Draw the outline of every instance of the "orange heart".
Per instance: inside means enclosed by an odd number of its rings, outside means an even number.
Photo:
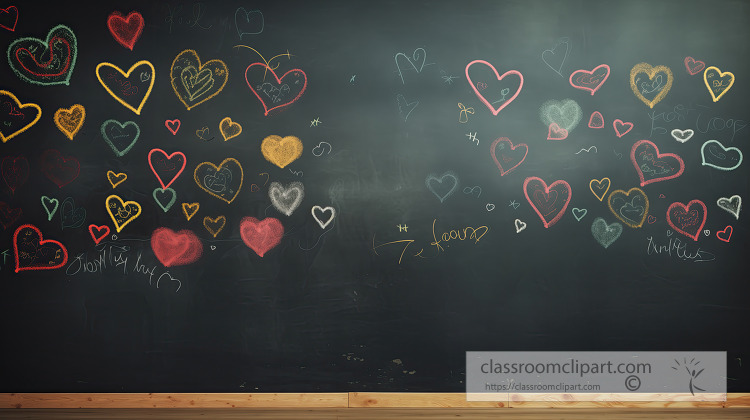
[[[241,134],[242,130],[242,126],[238,123],[233,122],[230,117],[225,117],[227,118],[222,119],[220,123],[220,130],[225,140],[226,141],[232,138],[236,137]]]
[[[182,203],[182,208],[186,218],[188,221],[198,212],[199,208],[199,203],[195,202],[196,203]]]
[[[226,223],[226,217],[222,215],[215,218],[212,218],[206,215],[203,220],[203,224],[207,231],[213,235],[214,239],[218,234],[218,233],[222,231]]]
[[[67,109],[61,108],[56,111],[54,115],[54,123],[71,141],[81,128],[84,122],[86,114],[83,106],[79,104],[76,104]]]
[[[303,144],[299,138],[292,136],[281,137],[277,135],[270,135],[264,139],[261,145],[261,150],[264,157],[270,162],[282,168],[283,168],[301,156],[303,149]]]

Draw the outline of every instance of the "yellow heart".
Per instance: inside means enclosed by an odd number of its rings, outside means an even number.
[[[244,181],[244,172],[240,163],[235,158],[227,158],[221,162],[219,166],[217,166],[210,162],[201,162],[196,168],[194,172],[194,180],[199,187],[213,196],[230,203],[238,196]],[[207,189],[203,182],[199,178],[199,174],[204,166],[209,166],[213,168],[216,173],[220,172],[226,163],[234,163],[240,169],[240,182],[238,187],[233,196],[229,199],[209,189]]]
[[[672,85],[673,81],[673,75],[669,67],[662,65],[653,67],[646,63],[639,63],[632,68],[630,74],[630,86],[635,95],[642,101],[651,108],[665,97]],[[644,97],[636,85],[635,78],[637,74],[642,72],[646,73],[652,80],[656,74],[662,72],[667,73],[667,80],[665,85],[657,95],[650,101]]]
[[[705,69],[703,76],[704,76],[704,81],[713,99],[713,102],[717,102],[732,86],[735,80],[734,74],[730,72],[721,72],[716,66],[712,66]],[[724,85],[724,82],[720,79],[727,75],[731,77],[728,85]],[[711,77],[713,83],[709,83],[709,77],[708,73],[712,70]],[[715,80],[716,76],[719,80]],[[717,92],[719,96],[715,96]]]
[[[626,192],[623,190],[616,190],[610,193],[608,200],[608,206],[611,212],[621,221],[627,225],[632,228],[640,228],[643,224],[647,218],[649,207],[649,203],[648,198],[644,191],[636,187],[632,188]],[[636,224],[629,220],[622,217],[619,213],[615,211],[612,204],[613,196],[619,193],[625,194],[625,196],[629,198],[631,194],[635,192],[644,198],[644,212],[642,218],[640,222]]]
[[[141,208],[140,204],[134,201],[130,201],[124,202],[118,195],[111,195],[105,201],[107,210],[114,223],[115,226],[118,233],[128,224],[141,214]]]
[[[153,88],[155,80],[155,70],[152,64],[146,60],[141,60],[134,64],[127,72],[123,72],[119,67],[111,63],[103,62],[97,65],[96,70],[96,75],[98,80],[108,93],[120,103],[138,115],[140,115],[140,113]],[[118,96],[105,84],[100,75],[99,70],[103,67],[109,67],[114,69],[126,78],[128,78],[133,71],[141,65],[147,65],[151,70],[150,85],[145,95],[137,108],[135,108]]]
[[[170,74],[172,87],[177,97],[188,110],[218,95],[224,88],[228,80],[228,68],[222,60],[214,59],[202,64],[196,50],[187,49],[178,54],[173,61]],[[215,91],[204,97],[203,96],[215,89]],[[216,87],[217,79],[220,86]]]
[[[200,204],[196,202],[194,203],[182,203],[182,206],[183,212],[185,216],[188,221],[198,212]]]
[[[2,102],[1,97],[6,96],[16,104],[21,109],[30,107],[34,108],[38,111],[35,119],[23,127],[16,131],[6,136],[2,131],[3,127],[4,126],[0,126],[0,138],[2,141],[4,143],[25,131],[37,122],[38,122],[41,117],[41,108],[36,104],[30,103],[22,104],[13,93],[4,90],[0,90],[0,102]]]
[[[72,140],[81,128],[84,122],[86,114],[85,109],[82,105],[76,104],[67,109],[61,108],[56,111],[54,115],[54,122],[58,129],[71,140]]]
[[[229,116],[220,121],[220,130],[225,140],[226,141],[239,135],[242,131],[242,126],[238,123],[233,122]]]
[[[261,145],[261,150],[263,155],[267,160],[283,169],[286,166],[298,158],[303,153],[303,144],[299,138],[292,136],[281,137],[277,135],[272,135],[265,138]]]
[[[219,234],[224,227],[226,223],[226,217],[222,215],[215,218],[212,218],[206,215],[203,220],[203,224],[207,231],[212,234],[214,238]],[[221,225],[216,228],[214,226],[210,226],[209,223],[213,224],[217,224]]]
[[[113,189],[123,182],[127,179],[127,174],[125,173],[116,173],[111,170],[107,172],[107,177],[113,188]]]
[[[611,185],[611,182],[609,178],[605,177],[600,180],[592,179],[589,184],[590,189],[595,196],[600,200],[601,202],[609,189]],[[604,183],[605,183],[606,180],[606,187],[602,193],[601,196],[594,191],[594,183],[595,183],[600,186]],[[601,187],[596,188],[601,190]]]

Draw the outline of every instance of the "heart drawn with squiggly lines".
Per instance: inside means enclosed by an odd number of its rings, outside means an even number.
[[[516,70],[510,70],[506,72],[501,76],[493,65],[483,60],[474,60],[467,64],[465,71],[465,75],[474,92],[483,104],[491,111],[494,116],[497,116],[499,112],[515,100],[522,90],[524,79],[522,74]],[[491,103],[482,93],[480,93],[476,85],[472,80],[469,74],[469,70],[475,63],[489,67],[496,77],[497,82],[502,83],[507,76],[516,76],[521,80],[516,90],[510,98],[499,98]],[[500,105],[496,108],[494,105],[500,101]],[[493,97],[492,99],[497,99]]]
[[[656,182],[664,181],[678,177],[684,172],[685,165],[681,157],[672,153],[660,153],[656,145],[652,142],[648,140],[640,140],[634,144],[631,150],[631,160],[639,176],[641,187]]]
[[[667,210],[667,222],[674,230],[697,241],[705,224],[707,216],[707,209],[705,204],[699,200],[692,200],[686,205],[679,202],[672,203]]]
[[[545,181],[538,177],[529,177],[524,181],[523,189],[527,200],[540,218],[547,229],[556,223],[563,215],[570,202],[572,195],[572,191],[570,185],[565,180],[557,180],[548,186]]]

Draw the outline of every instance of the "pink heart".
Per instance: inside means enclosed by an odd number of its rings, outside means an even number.
[[[685,165],[681,157],[675,154],[669,153],[659,153],[658,149],[654,143],[648,140],[641,140],[632,145],[630,157],[633,164],[640,178],[640,185],[642,187],[651,183],[672,179],[680,176],[684,171]],[[650,177],[652,171],[658,170],[668,175],[651,177],[647,180],[643,170],[643,164],[649,169],[648,174]],[[667,159],[672,159],[676,161],[676,165]],[[674,167],[679,165],[679,170]]]
[[[240,234],[244,243],[261,257],[263,257],[265,253],[279,244],[284,233],[284,227],[278,219],[270,217],[260,221],[252,217],[244,217],[240,223]]]
[[[165,123],[166,128],[175,136],[180,127],[181,123],[182,122],[178,119],[173,119],[175,120],[166,120]]]
[[[154,253],[157,258],[165,267],[169,267],[189,264],[198,260],[202,256],[203,247],[199,238],[191,230],[181,230],[177,232],[165,227],[156,229],[152,234],[151,241],[151,246]]]
[[[557,180],[548,186],[540,177],[530,177],[525,180],[523,187],[525,196],[532,207],[541,219],[545,227],[548,228],[556,223],[563,215],[571,199],[572,193],[570,185],[565,180]]]
[[[623,121],[619,119],[615,119],[613,123],[613,125],[616,135],[620,138],[632,130],[633,126],[633,123],[629,122],[623,122]],[[624,128],[628,128],[623,131],[620,131]]]
[[[502,176],[510,172],[520,165],[525,159],[528,153],[528,146],[522,142],[514,146],[508,138],[502,137],[494,141],[491,146],[491,155],[494,161],[500,170]],[[503,145],[501,145],[501,151],[499,154],[502,161],[502,164],[498,158],[497,146],[501,143],[506,143],[510,150],[514,152],[517,148],[524,149],[523,155],[519,160],[520,151],[512,156]],[[506,167],[510,166],[508,170],[504,170],[503,165],[504,163]],[[517,163],[513,163],[516,159]]]
[[[674,230],[691,238],[696,242],[705,223],[707,215],[707,209],[704,203],[699,200],[692,200],[686,205],[679,202],[672,203],[667,210],[667,219],[668,223]],[[696,207],[691,209],[694,205]]]
[[[610,67],[605,64],[601,64],[593,69],[592,71],[583,70],[583,69],[575,71],[570,75],[569,82],[575,88],[589,91],[593,95],[600,88],[607,79],[610,73]]]
[[[501,77],[493,65],[483,60],[475,60],[467,64],[465,70],[465,74],[468,81],[478,98],[489,108],[493,115],[497,116],[499,112],[512,102],[519,94],[523,86],[523,76],[519,71],[513,70],[506,71]],[[469,68],[475,64],[483,64],[491,68],[499,81],[503,80],[507,75],[517,75],[520,79],[520,85],[514,95],[502,103],[499,108],[495,109],[492,105],[479,91],[476,86],[472,81],[469,75]]]
[[[589,120],[588,127],[596,129],[603,128],[604,126],[604,120],[602,114],[598,111],[594,111],[591,115]]]
[[[690,75],[694,75],[700,73],[705,67],[705,62],[696,60],[694,58],[687,56],[684,61],[687,71]]]
[[[568,135],[568,131],[558,126],[558,124],[554,122],[550,124],[548,131],[548,135],[547,140],[562,140],[566,139]]]

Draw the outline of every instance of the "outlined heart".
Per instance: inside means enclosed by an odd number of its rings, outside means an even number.
[[[116,173],[111,170],[107,172],[107,177],[113,189],[123,182],[127,179],[127,174],[125,173]]]
[[[13,224],[21,217],[22,213],[22,208],[12,208],[8,203],[0,201],[0,224],[4,230],[11,226]]]
[[[286,186],[284,186],[278,182],[272,182],[269,187],[269,198],[274,208],[286,216],[291,216],[301,203],[304,197],[304,185],[300,182],[295,181]]]
[[[21,79],[29,83],[46,86],[62,84],[68,85],[76,63],[77,53],[77,40],[71,29],[63,25],[58,25],[49,31],[45,40],[29,37],[20,38],[12,42],[8,48],[8,62],[14,73]]]
[[[78,228],[84,224],[86,217],[86,210],[81,207],[76,207],[73,197],[67,197],[60,206],[61,229],[70,228]]]
[[[97,245],[105,238],[109,235],[110,231],[109,226],[103,225],[99,226],[95,224],[91,224],[88,228],[90,234],[92,238],[96,245]]]
[[[240,192],[243,183],[244,175],[242,167],[236,159],[232,158],[227,158],[217,166],[210,162],[203,162],[198,165],[194,172],[194,180],[199,187],[213,196],[231,204]]]
[[[324,208],[320,206],[316,205],[311,208],[311,213],[314,219],[322,229],[325,229],[334,219],[336,215],[336,212],[334,208],[330,206]],[[331,213],[326,218],[326,213]]]
[[[730,241],[733,231],[733,229],[731,225],[727,225],[724,230],[716,231],[716,236],[718,239],[728,243]]]
[[[72,140],[82,127],[86,116],[85,108],[81,104],[76,104],[68,108],[61,108],[56,111],[53,118],[55,124],[60,131],[70,140]]]
[[[515,219],[514,223],[516,231],[516,233],[519,233],[527,228],[527,224],[519,219]]]
[[[570,75],[569,80],[570,84],[575,88],[588,91],[593,96],[601,87],[610,75],[610,67],[606,64],[601,64],[590,71],[581,69],[575,71]]]
[[[588,127],[590,128],[599,129],[604,127],[604,120],[602,114],[598,111],[594,111],[591,115],[589,120]]]
[[[111,119],[105,121],[101,127],[101,133],[103,138],[117,156],[121,157],[128,153],[135,145],[140,135],[140,127],[134,121],[128,121],[121,123],[116,120]]]
[[[18,18],[18,10],[16,6],[10,6],[3,9],[0,8],[0,27],[8,30],[12,32],[14,31],[17,24]]]
[[[677,141],[681,143],[684,143],[690,139],[694,134],[694,130],[690,129],[683,130],[677,129],[673,129],[671,132],[672,137]]]
[[[699,200],[692,200],[686,205],[679,202],[672,203],[667,210],[666,218],[669,225],[676,231],[697,241],[706,220],[707,214],[707,209],[704,203]]]
[[[157,204],[166,214],[176,201],[177,197],[175,189],[169,188],[158,188],[153,190],[152,195]]]
[[[134,201],[123,201],[118,195],[109,195],[105,201],[106,209],[114,223],[117,233],[121,232],[123,228],[138,217],[141,213],[141,205]]]
[[[558,126],[558,124],[553,122],[549,126],[548,131],[547,140],[565,140],[568,136],[568,131]]]
[[[48,179],[52,181],[60,188],[72,182],[78,177],[80,169],[80,162],[74,156],[64,156],[60,151],[53,149],[48,149],[41,155],[41,161],[42,171]]]
[[[36,226],[29,224],[25,224],[18,227],[15,232],[13,238],[13,245],[15,257],[15,272],[41,270],[49,270],[63,267],[68,262],[68,253],[66,247],[60,242],[53,240],[44,240],[41,232]]]
[[[157,229],[152,233],[150,242],[152,250],[159,261],[166,267],[180,266],[190,264],[200,259],[203,251],[203,245],[199,238],[191,230],[181,230],[176,232],[166,227],[162,227]]]
[[[742,163],[743,159],[743,155],[740,149],[735,147],[726,147],[716,140],[708,140],[702,145],[701,149],[702,165],[707,166],[724,171],[730,171],[739,167]]]
[[[242,127],[239,123],[233,122],[230,117],[226,117],[220,121],[219,127],[223,137],[225,141],[229,141],[228,140],[238,136],[242,133]]]
[[[197,201],[193,203],[182,203],[182,207],[183,213],[188,221],[198,212],[200,205]]]
[[[181,121],[178,119],[175,119],[171,120],[165,120],[165,127],[174,135],[176,135],[181,125]]]
[[[594,179],[590,180],[589,187],[593,194],[597,197],[599,201],[602,201],[604,197],[608,191],[611,185],[611,180],[607,177],[600,180]]]
[[[240,223],[240,235],[245,245],[252,249],[256,254],[262,257],[269,251],[279,244],[284,234],[284,227],[278,219],[270,217],[260,220],[253,217],[244,217]]]
[[[399,113],[402,119],[406,122],[409,116],[419,104],[419,101],[408,102],[406,98],[401,94],[397,94],[396,99],[397,105],[399,109]]]
[[[289,136],[281,137],[277,135],[272,135],[265,137],[261,144],[261,151],[265,159],[282,169],[294,161],[302,155],[303,151],[303,145],[300,139],[294,136]]]
[[[539,117],[543,124],[548,128],[554,122],[557,126],[570,132],[578,125],[582,117],[582,109],[576,101],[570,98],[561,100],[549,100],[543,103],[539,111]]]
[[[696,60],[692,57],[689,56],[685,58],[684,63],[686,67],[687,72],[691,75],[695,75],[701,72],[705,67],[705,62]]]
[[[630,74],[630,86],[636,97],[651,108],[665,97],[671,88],[674,78],[670,68],[664,65],[652,66],[647,63],[639,63],[632,68]]]
[[[118,66],[104,61],[96,66],[96,76],[100,83],[111,96],[121,104],[135,113],[139,115],[151,93],[155,82],[155,70],[153,65],[148,60],[141,60],[132,65],[127,72],[123,72]],[[137,74],[149,73],[151,75],[144,83],[142,76],[139,81]],[[134,102],[130,97],[134,97]],[[130,102],[125,98],[131,99]],[[136,100],[139,103],[135,105]],[[135,71],[136,75],[132,75]]]
[[[568,38],[560,38],[552,48],[543,51],[541,55],[542,61],[551,69],[560,76],[562,76],[562,69],[570,51],[570,44]],[[563,45],[565,45],[565,49],[564,53],[556,50]]]
[[[399,57],[405,59],[412,68],[419,74],[423,70],[426,63],[426,49],[419,47],[414,50],[411,57],[402,52],[397,53],[394,58],[398,73],[403,85],[405,83],[402,70],[400,66]],[[416,67],[418,63],[419,67]]]
[[[721,72],[719,68],[712,66],[705,69],[704,74],[704,82],[709,91],[714,103],[716,102],[725,94],[726,94],[733,85],[735,80],[734,74],[730,72]]]
[[[14,194],[16,190],[24,184],[28,178],[29,174],[29,164],[27,159],[22,155],[20,156],[7,156],[3,158],[0,167],[2,171],[3,180],[10,190],[11,194]]]
[[[22,104],[14,94],[5,90],[0,90],[0,139],[4,143],[27,130],[40,120],[42,112],[38,104],[30,103]],[[33,117],[26,119],[33,114]]]
[[[592,235],[598,243],[606,249],[616,241],[620,236],[623,230],[622,224],[615,222],[608,224],[602,217],[598,217],[592,222],[591,231]]]
[[[219,94],[225,86],[228,80],[228,68],[222,60],[212,59],[202,64],[196,50],[187,49],[178,54],[172,63],[170,71],[171,85],[176,95],[185,107],[189,110]]]
[[[562,217],[570,202],[572,195],[572,191],[570,185],[565,180],[557,180],[548,186],[545,181],[538,177],[528,177],[524,182],[523,187],[524,195],[544,224],[545,228],[548,228],[556,223]]]
[[[247,84],[255,95],[260,101],[264,109],[264,115],[266,116],[273,110],[288,106],[297,101],[305,91],[307,84],[307,77],[304,71],[300,69],[291,69],[285,73],[279,78],[273,69],[266,64],[262,63],[252,63],[246,68],[245,75],[245,79]],[[264,77],[270,72],[274,79],[273,83],[266,81]],[[290,81],[282,83],[288,76]],[[253,71],[253,77],[250,77],[251,68]],[[254,71],[263,69],[262,73]],[[262,74],[262,78],[258,77]]]
[[[622,137],[633,129],[633,123],[629,122],[624,122],[618,118],[613,121],[613,127],[616,134],[618,138]]]
[[[442,203],[458,189],[459,181],[457,175],[450,171],[448,171],[439,176],[435,174],[429,174],[426,178],[425,183],[428,190],[434,194],[440,201]]]
[[[580,221],[581,219],[586,216],[587,212],[587,209],[582,209],[573,207],[572,212],[577,221],[581,222]]]
[[[490,153],[502,176],[506,175],[522,164],[528,153],[528,145],[524,143],[520,143],[514,146],[511,140],[505,137],[502,137],[495,140],[490,147]]]
[[[47,214],[48,221],[51,221],[59,206],[59,200],[55,198],[51,198],[46,196],[41,196],[41,202],[44,209]]]
[[[684,172],[685,166],[684,162],[680,156],[672,153],[660,153],[658,149],[654,143],[648,140],[641,140],[632,145],[630,157],[633,164],[639,176],[641,187],[656,182],[664,181],[678,177]]]
[[[636,187],[626,191],[620,189],[611,192],[608,198],[608,206],[611,212],[621,221],[631,228],[638,228],[642,227],[648,216],[649,206],[649,201],[647,196],[643,190]]]
[[[244,35],[253,35],[262,33],[264,29],[264,18],[262,12],[259,10],[247,10],[243,7],[239,7],[235,12],[235,24],[240,41]]]
[[[115,11],[107,18],[107,25],[111,34],[118,43],[132,51],[136,43],[141,35],[145,25],[143,17],[138,11],[131,11],[125,18],[120,11]]]
[[[215,218],[211,218],[210,216],[204,216],[203,223],[204,227],[214,238],[222,231],[226,224],[226,218],[223,214]]]
[[[493,65],[484,60],[474,60],[467,64],[465,71],[465,75],[468,82],[476,95],[480,100],[491,112],[495,117],[503,109],[516,99],[522,90],[524,81],[523,75],[518,70],[511,70],[507,71],[501,76]],[[506,77],[511,75],[516,76],[520,79],[520,83],[517,89],[511,97],[503,101],[501,105],[497,108],[493,106],[495,102],[491,103],[481,94],[469,75],[469,68],[475,64],[484,65],[489,67],[495,75],[498,82],[500,82]]]
[[[741,209],[742,201],[741,197],[738,195],[733,195],[731,198],[722,197],[717,200],[717,206],[733,215],[739,221],[739,214]]]
[[[151,150],[148,155],[148,162],[150,167],[163,189],[167,189],[181,174],[185,168],[187,162],[184,153],[178,151],[168,155],[164,150],[156,148]],[[163,179],[170,179],[166,184]]]

